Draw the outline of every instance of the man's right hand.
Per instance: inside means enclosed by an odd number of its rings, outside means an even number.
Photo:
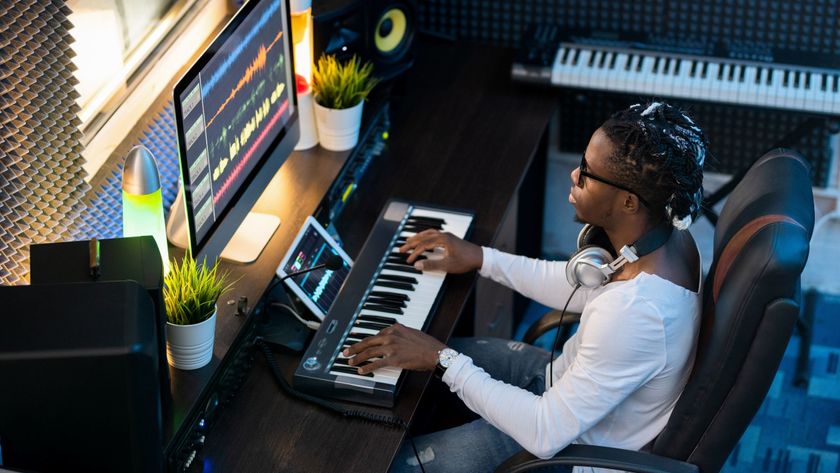
[[[413,264],[418,269],[426,271],[431,270],[438,270],[450,273],[462,273],[482,268],[483,256],[481,247],[473,243],[468,242],[453,235],[435,230],[425,230],[407,239],[406,243],[399,248],[400,252],[412,252],[407,259],[408,264]],[[439,259],[432,258],[416,260],[425,251],[434,251],[438,248],[442,250],[443,258]]]

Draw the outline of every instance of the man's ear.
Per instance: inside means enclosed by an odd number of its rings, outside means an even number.
[[[641,203],[637,195],[627,192],[624,199],[622,209],[625,213],[634,214],[638,212],[640,208]]]

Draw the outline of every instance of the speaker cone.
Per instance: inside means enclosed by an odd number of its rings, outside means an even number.
[[[384,60],[398,60],[408,50],[413,34],[411,19],[406,8],[399,6],[391,6],[382,13],[375,25],[374,38],[374,43],[377,55]]]

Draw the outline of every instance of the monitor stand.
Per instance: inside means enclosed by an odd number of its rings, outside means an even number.
[[[256,260],[280,224],[280,218],[274,215],[255,212],[249,212],[237,230],[224,249],[221,255],[223,259],[240,263],[250,263]],[[183,193],[179,190],[177,196],[170,210],[170,214],[166,226],[167,238],[171,244],[184,249],[189,248],[186,219],[182,197]]]

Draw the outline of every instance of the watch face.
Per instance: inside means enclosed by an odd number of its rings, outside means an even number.
[[[439,359],[439,364],[444,368],[448,368],[451,364],[454,359],[460,354],[454,350],[449,348],[445,348],[440,352]]]

